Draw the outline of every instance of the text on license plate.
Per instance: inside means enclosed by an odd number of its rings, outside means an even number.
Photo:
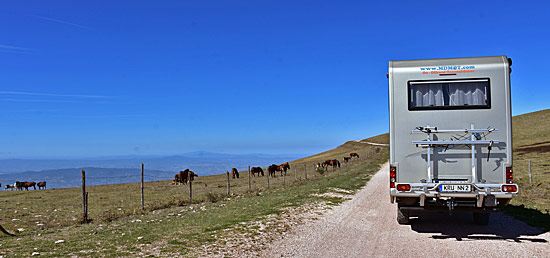
[[[439,191],[442,192],[471,192],[471,185],[440,185],[439,187]]]

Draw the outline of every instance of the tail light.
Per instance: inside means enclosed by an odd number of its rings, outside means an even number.
[[[397,190],[400,191],[410,191],[411,188],[409,184],[398,184],[397,186]]]
[[[505,192],[517,192],[517,190],[518,190],[516,185],[502,185],[502,191]]]
[[[396,176],[396,167],[394,166],[390,166],[390,188],[395,188]]]
[[[513,171],[512,167],[506,167],[506,183],[511,184],[513,183]]]

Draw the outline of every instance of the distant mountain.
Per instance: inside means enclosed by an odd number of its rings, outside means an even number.
[[[86,172],[86,185],[92,185],[115,184],[136,182],[140,182],[141,169],[117,168],[104,168],[86,167],[84,168],[59,169],[54,170],[34,171],[6,174],[0,174],[0,183],[4,184],[12,184],[16,181],[47,181],[47,189],[60,188],[65,188],[81,186],[81,170],[84,169]],[[164,180],[173,178],[173,172],[154,170],[144,170],[144,181],[149,181]]]
[[[81,186],[80,170],[84,168],[90,180],[90,185],[127,183],[132,182],[139,182],[140,164],[144,162],[147,181],[172,179],[174,174],[179,171],[188,168],[202,176],[224,173],[234,167],[242,171],[247,169],[249,165],[265,167],[273,163],[278,164],[300,158],[300,155],[290,155],[284,156],[260,154],[250,154],[246,155],[215,153],[201,151],[174,156],[155,157],[133,156],[99,159],[68,159],[64,160],[28,159],[22,159],[0,160],[0,181],[3,185],[17,181],[47,181],[49,188],[60,188]]]
[[[240,169],[245,169],[248,165],[255,166],[263,166],[275,163],[280,163],[302,157],[302,155],[280,155],[258,154],[228,154],[199,151],[180,155],[168,156],[129,156],[107,157],[83,159],[10,159],[0,160],[0,174],[14,173],[28,171],[37,171],[57,169],[87,167],[110,168],[138,168],[143,161],[147,169],[169,171],[178,171],[187,168],[193,168],[202,173],[212,174],[217,173],[221,173],[233,167]]]

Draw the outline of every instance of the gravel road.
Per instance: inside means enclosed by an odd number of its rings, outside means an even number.
[[[480,226],[473,224],[471,213],[456,213],[451,216],[446,213],[422,213],[415,219],[411,218],[411,225],[399,225],[396,221],[396,204],[389,203],[388,184],[388,162],[371,179],[365,187],[354,195],[352,199],[333,209],[325,211],[317,220],[310,221],[296,227],[282,239],[274,242],[259,255],[263,257],[437,257],[550,257],[550,233],[527,225],[520,221],[500,213],[491,215],[489,226]]]

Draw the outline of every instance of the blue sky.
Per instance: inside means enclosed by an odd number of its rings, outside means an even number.
[[[548,3],[523,1],[409,1],[405,2],[323,1],[13,1],[0,8],[0,158],[45,157],[80,157],[122,155],[154,155],[175,154],[199,150],[232,153],[315,153],[332,148],[346,141],[374,136],[388,131],[387,82],[386,76],[388,60],[504,55],[513,58],[512,97],[514,115],[549,108],[550,91],[546,80],[550,32]]]

